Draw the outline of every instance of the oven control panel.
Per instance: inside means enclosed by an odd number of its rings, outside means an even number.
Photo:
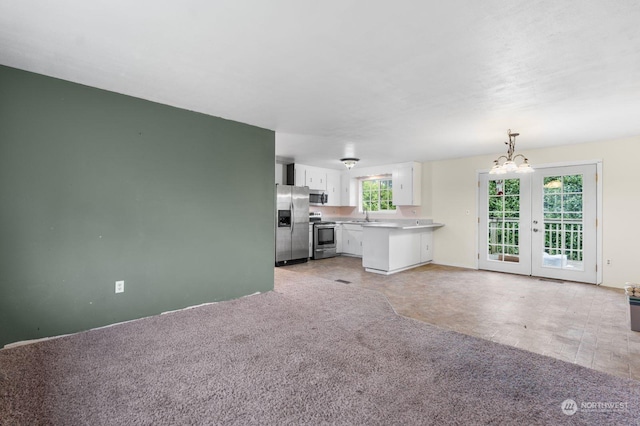
[[[309,215],[309,220],[310,222],[314,222],[321,221],[322,219],[322,212],[318,211],[314,212],[310,212]]]

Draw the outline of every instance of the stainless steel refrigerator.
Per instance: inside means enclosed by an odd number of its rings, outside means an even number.
[[[308,260],[309,250],[309,188],[286,185],[276,185],[276,192],[277,196],[276,203],[276,240],[275,244],[276,250],[276,257],[275,262],[276,266],[282,266],[289,263],[304,262]]]

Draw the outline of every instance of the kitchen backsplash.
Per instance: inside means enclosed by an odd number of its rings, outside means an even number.
[[[376,220],[412,219],[423,218],[421,208],[420,206],[397,206],[397,212],[388,214],[375,212],[369,212],[369,218]],[[364,218],[364,213],[358,211],[358,207],[342,207],[320,206],[310,206],[309,211],[321,211],[324,218],[335,217],[341,217],[361,219]]]

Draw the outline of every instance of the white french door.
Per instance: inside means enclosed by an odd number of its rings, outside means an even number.
[[[596,165],[583,165],[558,168],[541,169],[533,175],[534,182],[532,186],[532,275],[566,280],[597,283],[597,204]]]
[[[491,175],[487,173],[480,174],[479,195],[479,248],[478,265],[480,269],[591,283],[596,283],[598,279],[597,270],[597,186],[596,182],[597,168],[595,164],[574,166],[539,168],[532,174]]]
[[[480,175],[479,220],[479,268],[488,270],[531,275],[531,231],[527,228],[531,220],[530,175],[522,174],[512,174],[496,176],[485,173]]]

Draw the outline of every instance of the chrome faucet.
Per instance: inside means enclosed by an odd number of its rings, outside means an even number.
[[[370,212],[365,208],[363,206],[363,208],[365,215],[365,221],[368,222],[370,221],[368,213]]]

